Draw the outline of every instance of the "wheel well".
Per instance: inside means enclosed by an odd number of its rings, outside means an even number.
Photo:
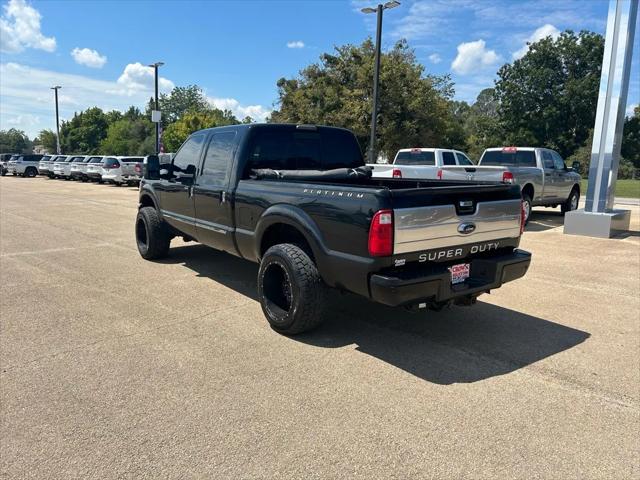
[[[534,188],[532,184],[526,184],[522,189],[522,193],[523,195],[527,194],[533,201],[534,195]]]
[[[140,200],[139,208],[150,206],[155,208],[156,207],[154,202],[152,198],[148,195],[143,195]]]
[[[572,189],[572,191],[575,190],[580,194],[580,186],[579,184],[575,184]]]
[[[262,236],[260,247],[260,257],[262,257],[269,248],[277,244],[288,243],[298,245],[315,263],[315,260],[312,249],[304,236],[298,229],[290,225],[280,223],[269,226]]]

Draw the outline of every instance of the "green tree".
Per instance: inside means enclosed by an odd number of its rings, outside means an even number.
[[[75,114],[71,120],[62,123],[60,131],[62,152],[72,154],[92,154],[97,153],[103,139],[106,137],[108,125],[107,117],[103,111],[97,107],[93,107]]]
[[[279,108],[272,113],[270,121],[281,122],[326,124],[348,128],[355,133],[363,149],[367,147],[370,131],[374,45],[368,38],[360,45],[347,45],[336,47],[335,54],[321,54],[319,63],[312,64],[302,70],[297,78],[277,80]],[[380,152],[391,158],[398,148],[410,146],[445,146],[457,140],[457,133],[451,127],[448,100],[453,96],[453,86],[448,76],[439,77],[425,74],[423,66],[417,62],[415,55],[405,41],[400,41],[389,51],[382,54],[381,61],[377,147]]]
[[[640,169],[640,106],[635,106],[632,117],[627,117],[625,121],[621,148],[622,154],[621,152],[622,157],[630,161],[636,169]]]
[[[139,118],[127,118],[127,113],[123,118],[112,123],[108,128],[107,135],[101,143],[99,149],[101,154],[108,155],[147,155],[155,152],[155,139],[154,141],[155,129],[154,124],[149,120],[143,117],[138,110]]]
[[[504,144],[504,130],[498,116],[498,102],[494,88],[486,88],[480,92],[475,102],[469,109],[464,120],[464,128],[466,135],[466,150],[470,157],[477,161],[486,148]]]
[[[163,126],[169,125],[177,121],[189,112],[205,112],[209,110],[210,106],[208,101],[201,88],[196,85],[190,85],[185,87],[174,87],[172,91],[168,94],[161,94],[159,98],[159,105],[162,112],[162,122]],[[150,119],[150,110],[154,108],[154,103],[151,99],[147,107],[149,117]]]
[[[8,130],[0,130],[0,152],[5,153],[28,153],[31,148],[31,143],[28,137],[24,131],[12,128]]]
[[[578,35],[568,29],[555,40],[548,37],[531,45],[524,57],[500,68],[496,85],[496,93],[500,118],[510,143],[524,145],[545,146],[555,149],[564,157],[570,156],[585,142],[594,123],[604,43],[603,36],[582,30]]]
[[[240,123],[234,115],[228,110],[223,111],[215,108],[211,108],[205,111],[193,112],[186,113],[178,120],[167,127],[164,131],[162,137],[162,141],[165,151],[174,152],[178,149],[190,134],[198,130],[220,126],[236,124]]]
[[[51,153],[55,153],[57,150],[57,142],[56,135],[54,131],[47,129],[43,129],[45,130],[41,130],[38,136],[38,140],[39,144],[43,145],[46,152]]]

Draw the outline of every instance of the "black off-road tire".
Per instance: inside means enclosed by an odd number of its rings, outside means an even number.
[[[523,192],[522,199],[524,205],[525,211],[529,213],[525,213],[525,225],[527,225],[531,217],[532,211],[532,202],[531,198],[528,194],[524,193]],[[526,206],[528,203],[528,209]]]
[[[316,265],[305,251],[297,245],[291,244],[280,244],[269,248],[261,260],[258,276],[258,293],[262,309],[270,325],[276,332],[287,335],[293,335],[314,329],[323,322],[327,298],[327,289],[318,272]]]
[[[32,178],[36,176],[37,174],[37,170],[33,167],[28,167],[26,170],[24,175],[27,177]]]
[[[566,201],[561,205],[561,212],[564,214],[568,212],[573,210],[577,210],[579,203],[580,194],[578,189],[574,187]]]
[[[171,237],[168,225],[162,220],[154,207],[148,206],[140,209],[137,215],[135,229],[137,246],[140,254],[144,259],[150,260],[162,258],[167,256],[170,246]]]

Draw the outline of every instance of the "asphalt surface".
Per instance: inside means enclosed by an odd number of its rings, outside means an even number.
[[[475,308],[458,307],[438,313],[414,314],[378,306],[351,295],[332,299],[335,313],[318,331],[289,339],[269,329],[256,300],[256,265],[198,245],[173,242],[170,258],[161,262],[143,261],[135,248],[133,227],[137,194],[136,189],[53,180],[4,177],[0,179],[0,398],[1,402],[0,469],[3,478],[417,478],[628,479],[640,477],[640,235],[639,208],[633,205],[633,232],[611,240],[564,236],[559,211],[535,212],[521,245],[535,255],[528,276],[481,298]]]

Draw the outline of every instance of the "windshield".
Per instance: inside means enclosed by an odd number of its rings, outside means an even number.
[[[430,151],[424,151],[419,150],[415,151],[403,151],[398,153],[394,162],[395,165],[435,165],[435,156],[434,152]]]
[[[535,157],[535,152],[530,150],[528,151],[507,151],[493,150],[491,151],[485,151],[480,161],[481,165],[496,166],[512,165],[515,166],[536,166]]]

